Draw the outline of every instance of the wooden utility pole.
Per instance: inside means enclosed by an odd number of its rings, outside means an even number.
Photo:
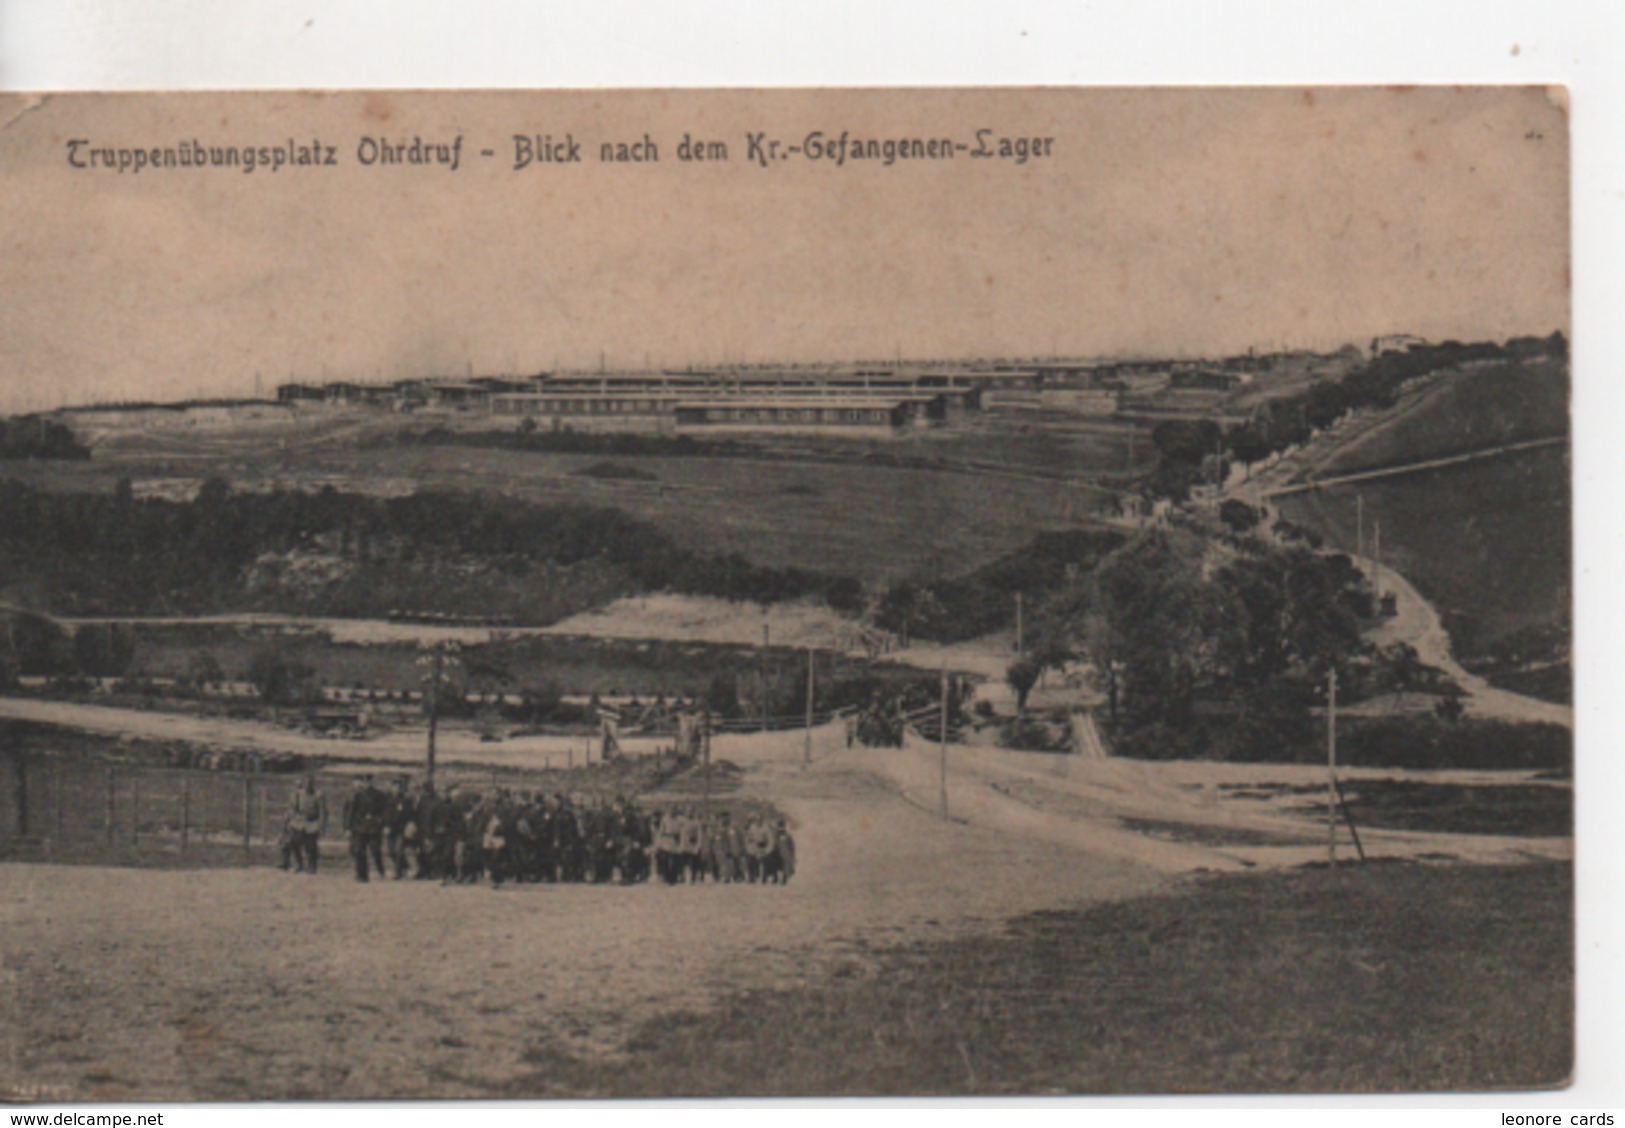
[[[1374,521],[1373,575],[1373,584],[1375,596],[1379,602],[1379,611],[1381,598],[1381,548],[1380,521]]]
[[[941,699],[939,740],[940,782],[939,808],[941,817],[946,820],[948,816],[948,794],[947,785],[948,763],[947,741],[948,723],[948,672],[945,666],[941,673]]]
[[[428,724],[425,774],[426,782],[432,786],[435,776],[438,703],[438,694],[443,668],[443,655],[439,649],[435,649],[432,656],[431,669],[428,691]]]
[[[1336,773],[1336,710],[1337,674],[1334,667],[1328,674],[1327,745],[1327,788],[1328,864],[1333,869],[1336,865],[1336,826],[1339,801]]]
[[[702,760],[702,774],[703,804],[708,813],[711,805],[711,720],[710,705],[706,702],[702,716],[701,750]]]
[[[768,699],[769,695],[767,665],[767,659],[770,636],[770,628],[768,623],[764,621],[762,629],[763,638],[760,663],[761,703],[760,702],[761,729],[764,734],[768,731],[769,725]]]
[[[814,716],[815,664],[815,652],[811,646],[808,646],[808,661],[805,730],[803,766],[810,766],[812,755],[812,737]]]
[[[1364,567],[1363,505],[1363,494],[1356,494],[1357,522],[1357,556],[1360,566]]]

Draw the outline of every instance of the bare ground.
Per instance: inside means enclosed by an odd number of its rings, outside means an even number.
[[[795,765],[758,764],[746,785],[771,796],[797,821],[800,871],[790,886],[448,888],[411,882],[356,885],[333,863],[315,879],[268,870],[170,872],[0,865],[0,1089],[74,1099],[408,1098],[491,1095],[537,1071],[524,1055],[546,1035],[580,1053],[607,1052],[640,1020],[674,1007],[702,1007],[722,992],[750,986],[780,986],[863,960],[864,945],[964,933],[1046,905],[1125,895],[1157,884],[1157,874],[1130,862],[1085,858],[990,829],[942,823],[903,800],[891,784],[859,767],[827,760],[807,773]]]
[[[807,768],[800,734],[718,739],[717,755],[743,766],[745,791],[775,801],[796,823],[800,873],[788,887],[444,887],[411,882],[356,885],[333,858],[322,875],[305,879],[270,870],[155,871],[0,865],[0,1092],[46,1099],[426,1098],[549,1093],[544,1045],[591,1057],[613,1056],[639,1022],[674,1009],[703,1010],[732,992],[854,974],[878,945],[986,932],[1019,913],[1145,893],[1191,872],[1293,865],[1325,855],[1315,822],[1223,783],[1312,780],[1314,771],[1279,765],[1150,765],[950,748],[950,821],[937,818],[939,750],[923,743],[887,753],[845,748],[838,726],[819,730]],[[1382,856],[1448,855],[1482,862],[1565,856],[1572,841],[1375,832],[1368,846]],[[1210,826],[1215,835],[1174,842],[1141,829],[1168,824]]]

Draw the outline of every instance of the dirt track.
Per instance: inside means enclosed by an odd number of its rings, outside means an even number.
[[[447,888],[410,882],[355,885],[335,859],[314,879],[261,870],[162,871],[3,865],[0,878],[0,1093],[44,1099],[237,1099],[545,1095],[548,1074],[525,1053],[551,1039],[578,1053],[611,1052],[638,1020],[672,1008],[703,1007],[723,992],[833,974],[864,960],[866,947],[993,927],[1019,912],[1153,891],[1183,872],[1294,864],[1324,855],[1324,839],[1316,824],[1264,804],[1221,798],[1216,783],[1260,776],[1314,779],[1314,769],[1255,765],[1154,765],[951,749],[950,822],[936,818],[938,752],[922,743],[888,753],[845,748],[838,725],[819,730],[811,768],[801,767],[801,734],[718,739],[717,755],[743,765],[745,790],[776,801],[796,822],[800,873],[790,886]],[[1572,841],[1375,833],[1367,846],[1386,856],[1444,853],[1491,862],[1572,853]],[[1282,844],[1259,846],[1163,841],[1132,832],[1122,816],[1154,817],[1238,831],[1272,828]]]
[[[0,865],[0,1092],[34,1086],[61,1099],[490,1096],[545,1092],[545,1077],[523,1055],[548,1033],[581,1052],[611,1048],[636,1020],[670,1007],[701,1005],[722,990],[779,984],[863,958],[864,946],[988,926],[1027,909],[1144,891],[1163,880],[1154,870],[980,827],[943,823],[904,800],[892,784],[834,757],[805,772],[795,764],[755,764],[746,787],[771,796],[796,819],[800,873],[790,886],[442,888],[408,882],[358,886],[338,869],[307,879],[270,870],[187,872]]]

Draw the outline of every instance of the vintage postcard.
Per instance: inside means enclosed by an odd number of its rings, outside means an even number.
[[[65,94],[0,100],[0,1097],[17,1102],[1423,1091],[1563,1086],[1574,1058],[1568,115],[1564,92],[1543,87]]]

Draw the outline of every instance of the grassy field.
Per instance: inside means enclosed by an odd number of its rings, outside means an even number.
[[[91,463],[7,466],[6,472],[36,487],[111,490],[119,477],[175,484],[217,473],[241,487],[337,488],[397,494],[421,487],[485,490],[538,501],[611,505],[653,521],[691,549],[739,553],[759,564],[828,570],[874,583],[909,576],[962,575],[1049,529],[1084,524],[1107,497],[1086,481],[1129,466],[1131,428],[1081,419],[1049,425],[1019,417],[980,417],[965,426],[887,440],[797,438],[762,446],[763,457],[618,457],[635,475],[593,476],[602,455],[542,453],[460,446],[394,445],[387,439],[402,423],[387,417],[318,421],[305,431],[125,434],[97,445]],[[1144,466],[1154,454],[1149,442],[1135,442],[1133,464]],[[490,426],[483,418],[461,424]]]
[[[512,1095],[707,1095],[1294,1092],[1348,1092],[1532,1088],[1562,1084],[1572,1066],[1574,998],[1572,871],[1557,865],[1471,869],[1400,865],[1373,865],[1205,880],[1174,894],[1024,917],[998,936],[867,950],[817,986],[739,994],[711,1013],[676,1013],[645,1023],[610,1060],[574,1058],[549,1041],[531,1047],[535,1077],[514,1087]]]
[[[1279,507],[1289,520],[1318,529],[1334,546],[1350,551],[1356,546],[1356,493],[1363,497],[1369,548],[1372,524],[1380,521],[1383,561],[1399,570],[1440,610],[1458,656],[1467,658],[1512,631],[1559,621],[1567,615],[1572,571],[1572,528],[1569,455],[1564,448],[1547,448],[1346,487],[1338,487],[1281,498]]]
[[[1565,434],[1569,431],[1569,374],[1567,365],[1551,359],[1523,364],[1511,361],[1451,372],[1426,387],[1413,402],[1405,405],[1391,422],[1370,431],[1338,451],[1316,470],[1321,477],[1482,449],[1508,443]]]

